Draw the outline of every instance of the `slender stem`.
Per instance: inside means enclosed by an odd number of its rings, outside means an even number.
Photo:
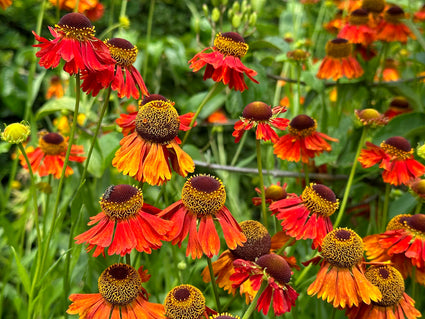
[[[46,195],[45,203],[44,207],[43,220],[44,220],[43,225],[43,234],[47,233],[46,232],[47,221],[47,217],[49,210],[50,197],[50,193],[49,191]],[[48,182],[47,182],[50,188],[52,188],[52,175],[48,175]]]
[[[129,253],[125,255],[126,263],[126,264],[131,265],[131,258],[130,253]]]
[[[423,200],[420,198],[418,201],[418,203],[415,210],[415,214],[419,214],[421,211],[423,203]]]
[[[242,318],[243,319],[247,319],[251,316],[257,305],[257,302],[260,296],[263,292],[267,286],[268,283],[267,280],[263,280],[259,290],[253,300],[244,314]]]
[[[296,279],[295,282],[295,286],[298,287],[299,285],[312,267],[312,264],[310,264],[302,270],[300,274]]]
[[[220,314],[221,310],[221,306],[219,298],[218,290],[213,269],[212,264],[211,258],[207,257],[208,268],[209,270],[211,281],[212,286],[217,308],[217,310]]]
[[[310,182],[309,173],[308,163],[303,163],[304,173],[305,179],[305,183],[306,187],[309,186]]]
[[[301,64],[297,62],[296,64],[296,68],[297,86],[297,96],[295,101],[294,102],[294,111],[293,116],[297,116],[299,114],[300,110],[300,106],[301,90],[300,77],[301,79]]]
[[[366,132],[367,132],[367,128],[365,125],[362,130],[361,136],[351,169],[347,184],[345,190],[340,208],[334,226],[334,228],[338,227],[340,223],[346,207],[348,200],[352,184],[355,174],[356,169],[358,162],[358,158],[364,143],[364,141],[367,135]]]
[[[385,228],[387,220],[388,215],[389,201],[389,196],[391,189],[391,185],[388,183],[386,183],[385,195],[383,207],[381,216],[380,224],[379,222],[381,232],[385,231]]]
[[[230,166],[235,166],[236,163],[238,159],[243,147],[245,143],[247,138],[247,134],[243,134],[243,135],[240,141],[239,141],[237,149],[235,153],[231,162]]]
[[[330,319],[334,319],[336,314],[336,309],[338,308],[333,308],[332,311]]]
[[[150,43],[151,37],[154,10],[155,6],[155,0],[151,0],[150,3],[149,9],[147,26],[146,39],[146,44],[144,57],[143,62],[143,71],[142,69],[143,78],[147,78],[146,77],[148,66],[148,62],[149,56],[148,47]]]
[[[283,253],[286,248],[292,244],[295,240],[294,238],[290,238],[283,246],[276,251],[276,254],[281,255],[279,254]]]
[[[262,217],[263,221],[263,225],[268,229],[268,223],[265,194],[264,183],[262,166],[261,149],[261,142],[260,140],[256,140],[257,164],[258,172],[258,173],[260,181],[261,199]]]
[[[190,128],[185,134],[181,145],[184,145],[195,122],[198,116],[202,110],[205,105],[212,96],[213,94],[220,84],[220,82],[216,82],[210,89],[209,91],[201,102],[196,111],[191,121],[189,126]]]

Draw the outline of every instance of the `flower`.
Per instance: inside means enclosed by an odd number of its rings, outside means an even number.
[[[375,40],[375,30],[369,26],[369,15],[367,11],[361,8],[351,12],[348,18],[348,23],[340,30],[338,34],[338,38],[347,39],[350,43],[360,44],[367,47]]]
[[[344,76],[350,79],[357,78],[363,75],[364,72],[358,61],[352,56],[352,44],[345,39],[341,38],[335,38],[335,39],[328,41],[326,45],[326,57],[323,59],[316,76],[320,79],[328,79],[332,78],[334,81]]]
[[[325,24],[324,25],[325,30],[332,34],[338,34],[338,33],[345,23],[345,18],[343,18],[343,10],[338,10],[335,14],[334,18]]]
[[[357,307],[349,308],[346,310],[346,314],[349,319],[374,319],[387,318],[402,319],[406,318],[413,319],[421,316],[421,314],[414,306],[415,302],[405,291],[405,287],[403,278],[397,269],[389,265],[382,265],[378,266],[372,266],[367,269],[364,276],[375,286],[378,287],[382,294],[382,299],[377,302],[373,302],[369,305],[362,303]]]
[[[304,114],[302,114],[293,118],[288,125],[288,132],[290,133],[283,136],[273,145],[274,153],[280,158],[288,161],[308,163],[309,159],[321,154],[324,151],[329,151],[332,149],[326,140],[338,142],[337,139],[330,137],[323,133],[316,131],[317,127],[317,122],[312,118]]]
[[[0,0],[0,7],[4,10],[6,10],[10,5],[11,7],[12,1],[13,0]]]
[[[205,80],[211,78],[216,82],[222,82],[226,85],[229,84],[229,89],[234,89],[241,92],[248,88],[244,79],[244,73],[252,82],[260,83],[252,77],[257,76],[257,72],[246,67],[240,60],[247,53],[249,46],[245,42],[242,36],[235,32],[226,32],[224,33],[218,33],[215,38],[213,47],[209,47],[196,54],[188,63],[195,73],[205,66],[206,66],[205,72],[203,78]]]
[[[150,275],[147,274],[147,270],[143,271],[143,266],[137,271],[130,265],[120,263],[116,263],[104,270],[98,280],[98,285],[99,293],[87,294],[72,294],[68,297],[72,302],[67,311],[68,314],[78,314],[80,319],[87,318],[119,318],[125,319],[136,318],[145,318],[160,319],[164,318],[164,305],[148,302],[148,292],[142,286],[143,282],[149,281]]]
[[[361,151],[358,159],[364,169],[379,163],[379,167],[384,169],[382,174],[384,183],[395,185],[407,184],[412,179],[420,176],[425,173],[425,166],[414,159],[413,152],[409,142],[404,138],[400,136],[396,136],[387,139],[378,146],[375,145],[369,142],[366,142],[366,148]]]
[[[326,186],[321,184],[310,183],[310,185],[306,187],[301,195],[289,194],[287,198],[273,202],[269,208],[279,221],[281,219],[281,225],[286,234],[297,239],[313,239],[313,247],[315,248],[319,246],[324,238],[333,228],[331,221],[329,217],[336,211],[339,206],[339,202],[332,190]]]
[[[46,176],[52,174],[54,177],[59,179],[61,175],[65,159],[66,151],[68,147],[68,137],[64,138],[61,134],[57,133],[43,131],[39,133],[39,142],[37,147],[33,151],[27,152],[27,155],[34,173],[38,173],[39,176]],[[80,162],[84,162],[85,158],[79,155],[83,153],[83,146],[76,145],[72,145],[69,158],[69,161]],[[65,172],[66,177],[73,174],[73,169],[67,165]],[[21,156],[20,158],[22,166],[26,169],[28,169],[25,159]]]
[[[224,111],[220,109],[221,110],[217,110],[212,113],[207,117],[206,122],[211,124],[218,125],[225,124],[229,122],[229,120]]]
[[[414,13],[414,22],[421,22],[425,21],[425,4],[421,6],[418,11]]]
[[[286,187],[287,189],[287,183],[285,183],[282,187],[279,182],[276,183],[269,186],[268,187],[264,186],[265,192],[265,196],[266,204],[270,204],[276,201],[283,199],[287,197]],[[252,199],[252,203],[256,206],[260,206],[261,204],[261,197],[253,197]],[[259,188],[255,188],[255,191],[261,196],[261,192]]]
[[[176,287],[167,293],[164,303],[166,318],[173,319],[179,319],[183,318],[188,319],[198,319],[202,317],[208,318],[206,311],[205,298],[202,293],[199,289],[192,285],[187,284],[183,284]]]
[[[173,245],[178,244],[180,248],[183,240],[189,235],[188,243],[186,251],[186,256],[192,256],[193,259],[202,257],[202,253],[206,255],[210,258],[214,255],[218,254],[220,247],[220,240],[216,229],[214,225],[214,219],[220,223],[227,246],[232,250],[247,240],[239,225],[225,205],[226,193],[224,186],[218,178],[208,175],[201,174],[192,176],[186,181],[183,187],[181,199],[164,209],[158,216],[174,221],[174,226],[170,233],[170,239]],[[197,223],[199,220],[199,230],[197,230]]]
[[[139,99],[141,91],[142,97],[149,94],[142,77],[137,69],[133,65],[136,60],[138,51],[137,47],[132,45],[129,41],[121,38],[112,38],[104,41],[105,45],[107,46],[112,57],[115,60],[113,64],[108,64],[105,70],[93,71],[87,70],[82,73],[82,77],[83,82],[81,86],[84,92],[91,93],[94,97],[98,94],[100,90],[111,85],[112,90],[117,91],[117,95],[121,98],[125,96],[128,98],[132,97],[135,99]]]
[[[393,42],[397,41],[406,44],[408,37],[414,38],[414,36],[410,29],[401,21],[405,18],[405,14],[402,8],[398,6],[394,5],[385,11],[382,21],[378,24],[377,29],[377,39],[383,41],[389,42]]]
[[[241,119],[236,122],[234,126],[234,131],[232,135],[235,137],[235,143],[238,143],[242,137],[245,131],[249,130],[254,127],[256,127],[256,139],[259,140],[269,141],[270,140],[274,143],[278,140],[278,136],[271,126],[272,126],[278,129],[285,130],[290,120],[276,117],[280,114],[286,112],[286,107],[277,106],[273,108],[265,103],[260,101],[256,101],[250,103],[244,108]]]
[[[39,65],[45,68],[56,68],[62,58],[65,62],[63,69],[71,75],[76,74],[86,69],[92,71],[105,69],[105,64],[109,64],[114,63],[105,44],[100,40],[94,37],[95,29],[88,18],[80,13],[68,13],[61,18],[55,28],[49,27],[50,32],[54,39],[48,40],[38,35],[33,31],[35,38],[40,43],[32,46],[42,48],[35,55],[40,58]]]
[[[368,281],[366,279],[361,265],[364,249],[362,238],[356,233],[350,229],[346,228],[337,228],[327,234],[322,243],[322,247],[321,255],[323,259],[320,269],[314,282],[307,288],[307,295],[315,295],[332,304],[335,308],[341,307],[341,308],[357,306],[362,302],[368,304],[381,300],[382,295],[378,288]]]
[[[61,80],[59,76],[55,75],[51,77],[50,81],[50,85],[46,93],[46,99],[51,99],[53,96],[57,98],[61,98],[64,94],[64,88]]]
[[[259,290],[263,280],[267,283],[266,287],[260,296],[257,302],[256,309],[266,315],[268,313],[271,303],[276,317],[290,311],[295,304],[298,294],[289,284],[292,274],[291,268],[282,256],[273,253],[260,256],[255,262],[238,259],[233,262],[235,273],[230,276],[230,280],[234,282],[233,287],[238,287],[247,280],[250,280],[252,287],[257,291]]]
[[[209,318],[212,319],[240,319],[240,317],[236,315],[232,315],[232,314],[225,312],[227,313],[222,313],[216,314]]]
[[[108,247],[108,255],[116,254],[123,256],[130,253],[132,249],[142,252],[151,253],[151,249],[159,249],[162,245],[161,240],[167,240],[167,233],[171,230],[172,223],[162,219],[157,216],[161,210],[144,202],[142,191],[136,187],[124,184],[112,185],[107,188],[100,199],[101,212],[94,216],[90,217],[89,226],[96,224],[92,228],[74,238],[77,244],[88,243],[87,252],[95,248],[93,255],[95,258],[102,253],[104,256],[104,250]]]
[[[409,101],[403,97],[399,96],[392,99],[387,110],[385,111],[384,115],[390,119],[391,119],[398,115],[406,113],[409,113],[413,111],[412,107],[410,105]]]
[[[298,63],[302,63],[306,62],[306,61],[310,55],[311,54],[302,49],[296,49],[292,51],[290,51],[287,53],[287,57],[291,60],[292,60]]]
[[[20,144],[27,140],[28,137],[31,133],[31,129],[29,123],[25,121],[23,121],[19,123],[13,123],[6,126],[4,130],[0,135],[1,139],[2,139],[8,143],[13,144]]]
[[[418,179],[412,180],[408,185],[410,188],[412,194],[420,201],[424,200],[425,198],[425,179]]]
[[[131,176],[142,182],[146,182],[152,185],[161,185],[171,179],[171,168],[184,178],[189,172],[193,172],[195,166],[192,158],[179,147],[180,140],[177,136],[179,130],[188,130],[193,113],[189,113],[185,115],[179,116],[177,111],[174,107],[174,103],[162,96],[154,94],[144,98],[144,100],[139,102],[139,112],[128,115],[121,115],[121,118],[117,120],[117,124],[122,127],[124,136],[120,143],[120,148],[116,151],[115,156],[112,161],[112,165],[125,175]]]
[[[367,109],[359,110],[355,110],[355,114],[358,120],[365,126],[371,126],[373,127],[386,125],[388,123],[389,119],[384,115],[380,113],[375,109],[371,108],[365,108]]]
[[[100,19],[103,14],[104,8],[103,10],[103,5],[96,0],[78,0],[78,12],[83,14],[87,16],[90,20],[94,21]],[[62,10],[73,11],[77,4],[77,0],[48,0],[54,6],[58,6]]]
[[[375,78],[376,81],[381,81],[380,77],[385,81],[387,82],[396,81],[400,79],[400,74],[397,67],[397,63],[394,59],[388,58],[385,61],[384,66],[382,71],[378,70],[376,75]],[[382,75],[378,73],[382,72]]]

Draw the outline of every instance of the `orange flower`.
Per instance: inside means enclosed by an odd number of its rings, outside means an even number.
[[[274,202],[279,200],[284,199],[287,197],[286,186],[287,188],[287,183],[285,183],[282,187],[279,182],[276,183],[269,186],[268,187],[264,186],[265,192],[265,196],[266,204],[270,204]],[[260,206],[261,204],[261,197],[253,197],[252,199],[252,203],[256,206]],[[260,195],[261,195],[261,191],[259,188],[255,188],[255,191]]]
[[[374,286],[378,287],[382,294],[382,298],[380,301],[369,304],[361,303],[359,306],[347,309],[346,314],[349,319],[382,319],[387,318],[402,319],[406,318],[413,319],[421,316],[421,313],[414,307],[415,301],[405,293],[405,287],[403,278],[399,272],[393,267],[389,265],[381,265],[379,266],[372,266],[365,271],[365,276]]]
[[[4,10],[5,10],[12,4],[12,0],[0,0],[0,7]]]
[[[396,97],[392,99],[388,108],[385,112],[384,115],[390,119],[391,119],[398,115],[406,113],[409,113],[413,111],[408,100],[403,97]]]
[[[160,210],[154,206],[144,203],[142,191],[136,187],[128,185],[123,184],[119,185],[113,185],[108,187],[100,200],[101,212],[94,216],[90,217],[89,226],[97,224],[85,232],[75,237],[76,244],[88,243],[87,252],[95,248],[93,255],[95,258],[102,253],[104,256],[104,250],[108,247],[108,255],[116,254],[123,256],[130,253],[134,249],[140,252],[151,253],[151,249],[159,249],[162,245],[161,240],[167,240],[167,233],[171,230],[172,223],[157,217]]]
[[[357,78],[363,75],[364,71],[356,59],[352,55],[352,44],[348,42],[348,40],[340,38],[335,38],[335,39],[328,41],[326,45],[326,56],[323,60],[319,68],[319,70],[316,76],[321,79],[331,79],[336,80],[344,76],[350,79]]]
[[[299,197],[295,194],[289,194],[287,198],[273,202],[269,208],[279,221],[281,219],[281,225],[286,234],[296,239],[313,239],[313,247],[315,248],[321,245],[323,239],[333,228],[331,221],[329,217],[334,213],[339,206],[339,202],[334,193],[331,189],[324,185],[312,183],[304,189],[303,193]]]
[[[256,139],[266,141],[272,140],[270,141],[274,144],[279,138],[276,132],[272,128],[271,126],[281,130],[285,130],[290,120],[276,117],[280,114],[286,112],[286,107],[277,106],[272,109],[270,106],[263,102],[259,101],[255,101],[250,103],[244,108],[241,119],[236,122],[234,126],[234,131],[232,135],[235,137],[235,143],[239,142],[245,132],[256,126]]]
[[[406,17],[403,9],[395,5],[385,11],[383,19],[377,26],[377,39],[382,41],[391,42],[398,41],[406,44],[408,37],[414,38],[414,36],[410,29],[401,21]]]
[[[350,13],[347,24],[340,30],[338,34],[338,38],[347,39],[350,43],[360,44],[367,47],[375,40],[375,30],[369,26],[369,15],[367,11],[363,9],[358,9]]]
[[[46,99],[50,99],[54,96],[57,98],[61,98],[64,94],[64,90],[61,79],[56,75],[55,75],[51,77],[50,81],[50,85],[46,93]]]
[[[400,79],[400,75],[398,69],[396,61],[394,59],[388,58],[385,62],[383,68],[383,70],[379,69],[378,70],[376,75],[375,76],[375,81],[380,81],[382,77],[382,80],[388,82],[392,81],[396,81]],[[382,75],[380,74],[382,71]]]
[[[147,282],[151,276],[147,274],[147,270],[143,271],[143,266],[137,272],[132,266],[125,264],[113,264],[103,271],[98,281],[98,285],[99,293],[87,294],[72,294],[68,297],[72,302],[67,311],[68,314],[78,314],[80,319],[91,318],[119,318],[123,319],[140,318],[163,319],[165,313],[163,305],[149,302],[147,291],[142,287],[142,283]]]
[[[335,15],[334,19],[333,19],[325,24],[324,25],[325,30],[329,31],[328,32],[336,35],[341,29],[345,23],[345,18],[343,18],[343,10],[338,10]]]
[[[407,184],[410,180],[425,174],[425,166],[414,159],[413,152],[409,142],[404,138],[400,136],[396,136],[388,139],[377,146],[369,142],[366,142],[366,149],[362,150],[358,159],[364,169],[379,163],[379,167],[383,169],[383,182],[395,185]]]
[[[52,174],[54,177],[59,179],[61,175],[65,159],[66,151],[68,147],[68,143],[69,137],[64,138],[61,134],[57,133],[43,131],[39,133],[39,144],[34,150],[27,153],[33,172],[38,174],[40,176],[46,176]],[[79,162],[83,162],[86,158],[78,155],[83,154],[83,146],[71,145],[71,152],[69,157],[69,161]],[[65,172],[66,177],[73,174],[73,169],[68,166]],[[21,154],[20,158],[22,166],[26,169],[28,169],[26,162]]]
[[[117,151],[111,164],[124,174],[134,177],[139,181],[146,182],[152,185],[161,185],[171,179],[171,167],[180,175],[184,177],[190,172],[194,171],[194,163],[190,156],[179,147],[180,140],[177,136],[179,130],[188,130],[193,113],[189,113],[180,117],[174,107],[174,103],[159,95],[154,94],[145,97],[143,101],[139,102],[139,109],[138,113],[132,113],[128,115],[121,115],[121,118],[117,120],[117,124],[122,127],[124,136],[120,143],[121,147]]]
[[[184,239],[189,236],[186,252],[186,256],[190,255],[193,259],[200,258],[204,254],[210,258],[218,254],[220,247],[220,239],[214,224],[214,220],[217,220],[221,226],[227,246],[232,250],[247,240],[239,225],[225,205],[226,193],[224,186],[218,178],[207,175],[195,175],[188,179],[183,186],[181,199],[163,210],[158,216],[163,217],[174,222],[174,226],[169,235],[173,245],[177,244],[180,248]],[[197,228],[197,223],[199,223],[199,231]]]
[[[330,303],[336,308],[352,307],[353,305],[358,306],[362,303],[368,304],[381,300],[382,295],[378,288],[373,285],[366,279],[361,265],[364,249],[362,238],[352,230],[345,228],[337,228],[327,234],[323,241],[321,254],[323,258],[320,269],[314,282],[308,287],[307,294],[316,296]]]
[[[221,124],[225,124],[229,122],[229,120],[223,110],[219,110],[215,111],[208,116],[206,120],[207,123],[216,124],[220,125]]]
[[[421,22],[425,21],[425,4],[423,5],[422,5],[420,9],[414,14],[414,21],[417,22]]]
[[[91,21],[95,21],[100,19],[103,15],[104,9],[103,5],[96,0],[78,0],[78,12],[83,14],[87,16]],[[77,4],[77,0],[48,0],[53,6],[57,6],[62,10],[73,11]]]
[[[281,159],[296,162],[302,161],[304,163],[308,163],[309,159],[321,154],[324,151],[329,151],[332,149],[326,140],[338,142],[338,140],[316,131],[317,127],[317,121],[306,115],[302,114],[292,119],[288,126],[288,132],[290,133],[283,136],[273,145],[275,154]]]
[[[195,73],[205,66],[206,68],[203,79],[205,80],[211,78],[216,82],[222,82],[226,85],[229,84],[229,89],[234,89],[241,92],[248,88],[244,79],[244,74],[246,74],[251,81],[258,83],[253,77],[257,75],[257,72],[246,67],[240,60],[247,52],[249,48],[242,36],[234,32],[227,32],[225,33],[218,33],[215,38],[213,47],[209,47],[198,53],[189,61],[190,67]]]

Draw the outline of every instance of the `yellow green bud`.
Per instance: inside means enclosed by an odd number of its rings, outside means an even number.
[[[425,159],[425,144],[421,145],[417,147],[417,152],[418,156],[424,159]]]
[[[215,7],[216,8],[213,8],[211,16],[212,21],[217,22],[220,18],[220,14],[221,16],[219,9]]]
[[[1,134],[1,138],[7,142],[13,144],[20,144],[25,141],[28,137],[30,135],[31,131],[29,124],[29,123],[23,121],[20,123],[13,123],[5,127],[4,131]]]
[[[130,24],[130,21],[128,17],[126,16],[122,16],[119,18],[119,22],[121,26],[122,27],[126,29],[129,28]]]
[[[237,14],[232,17],[232,25],[234,28],[238,28],[241,24],[242,16],[241,14]]]
[[[258,13],[254,12],[249,16],[249,18],[248,22],[250,26],[255,26],[256,24],[257,18],[257,14]]]

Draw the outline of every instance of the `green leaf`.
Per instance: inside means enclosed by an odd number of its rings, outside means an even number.
[[[75,98],[65,96],[59,99],[52,99],[46,102],[38,111],[36,115],[36,120],[39,120],[50,114],[60,111],[67,110],[73,112],[75,108]]]
[[[372,143],[379,144],[390,137],[397,136],[402,136],[406,138],[417,136],[422,136],[425,131],[425,114],[421,113],[413,112],[415,113],[410,113],[399,115],[395,117],[384,127],[378,132],[376,134]]]
[[[18,274],[20,278],[25,290],[27,294],[29,294],[31,289],[30,279],[27,271],[23,265],[22,264],[20,258],[17,254],[13,246],[11,246],[11,249],[16,261]]]

